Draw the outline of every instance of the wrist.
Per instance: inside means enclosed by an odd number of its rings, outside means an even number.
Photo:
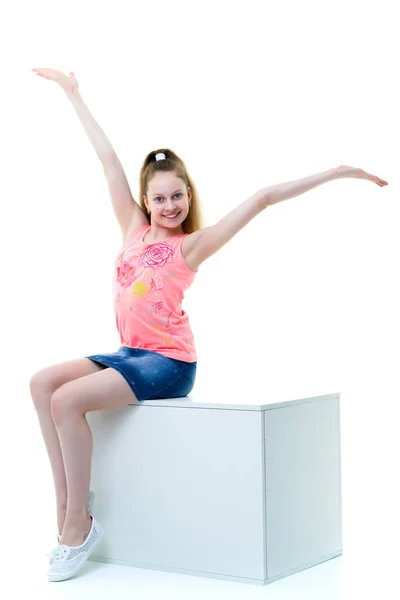
[[[334,172],[334,179],[350,178],[354,176],[354,172],[355,170],[354,168],[349,166],[342,165],[337,167],[331,170]]]
[[[80,94],[79,89],[71,90],[69,89],[65,91],[65,93],[68,99],[73,103],[78,103],[82,102],[82,98]]]

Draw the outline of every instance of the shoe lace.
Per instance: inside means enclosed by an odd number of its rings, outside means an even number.
[[[51,552],[46,554],[50,559],[50,561],[52,561],[62,557],[64,553],[65,549],[66,548],[61,548],[59,545],[51,550]]]

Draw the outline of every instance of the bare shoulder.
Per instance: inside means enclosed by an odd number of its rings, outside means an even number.
[[[204,260],[201,255],[199,251],[200,245],[201,247],[200,241],[202,237],[203,228],[188,235],[183,239],[182,246],[182,254],[185,261],[188,266],[191,270],[196,271]]]
[[[127,229],[122,231],[123,242],[131,232],[135,229],[144,225],[149,226],[149,221],[141,207],[137,206],[138,207],[134,210],[132,218]]]

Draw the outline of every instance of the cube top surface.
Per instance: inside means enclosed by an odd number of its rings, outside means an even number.
[[[221,392],[214,393],[210,392],[206,395],[201,393],[193,393],[186,397],[155,400],[143,400],[139,405],[148,406],[181,407],[182,408],[211,408],[229,410],[264,411],[291,405],[323,401],[335,398],[340,399],[340,393],[327,394],[318,396],[295,399],[280,399],[276,397],[266,397],[262,392],[257,396],[250,394],[231,395],[231,393],[221,394]]]

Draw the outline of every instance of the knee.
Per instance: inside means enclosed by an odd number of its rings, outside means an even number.
[[[44,403],[49,407],[49,403],[52,393],[50,382],[50,378],[46,368],[44,368],[34,373],[31,378],[29,383],[31,396],[36,408],[42,408]]]
[[[67,384],[65,384],[60,387],[51,395],[50,402],[50,406],[51,414],[55,423],[59,424],[66,419],[73,412],[74,400],[74,396],[71,392],[70,386]]]

